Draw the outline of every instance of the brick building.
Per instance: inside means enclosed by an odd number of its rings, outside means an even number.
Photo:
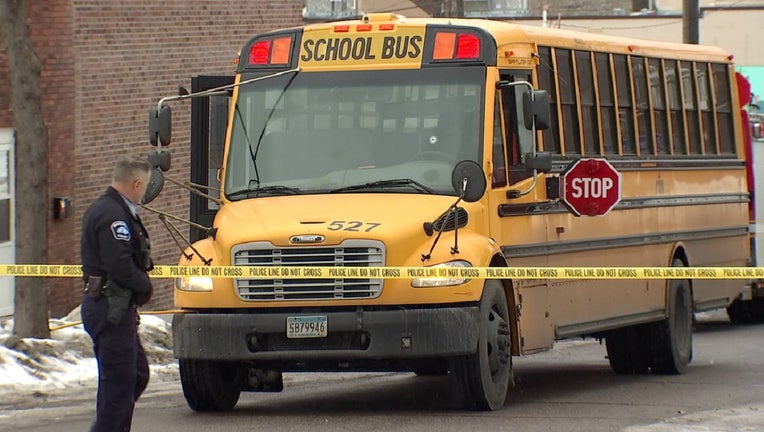
[[[121,155],[142,155],[151,150],[147,138],[147,108],[161,97],[174,94],[179,85],[189,88],[191,76],[203,74],[234,74],[233,60],[243,43],[253,34],[281,27],[302,24],[303,0],[222,0],[207,2],[183,0],[115,2],[111,0],[48,0],[29,2],[28,19],[33,44],[42,64],[41,81],[44,119],[48,135],[49,184],[46,193],[51,204],[54,196],[71,198],[73,213],[68,219],[54,220],[50,209],[47,227],[47,254],[49,264],[79,264],[79,242],[81,217],[84,210],[109,184],[114,160]],[[173,176],[188,179],[189,161],[188,142],[189,104],[174,104]],[[49,288],[49,308],[53,316],[65,315],[80,302],[81,283],[70,278],[42,280]],[[156,216],[144,212],[157,262],[161,264],[175,264],[180,252]],[[169,183],[153,206],[176,215],[188,215],[188,192]],[[6,56],[0,48],[0,129],[13,129]],[[160,280],[151,307],[162,308],[173,305],[169,280]]]

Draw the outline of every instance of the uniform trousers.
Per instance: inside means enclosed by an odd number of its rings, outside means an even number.
[[[97,415],[90,432],[130,432],[134,405],[147,386],[149,379],[149,369],[147,359],[137,331],[138,322],[137,311],[130,306],[118,324],[113,324],[107,320],[108,299],[104,297],[94,299],[86,294],[83,299],[81,313],[85,329],[93,341],[95,355],[98,365]]]

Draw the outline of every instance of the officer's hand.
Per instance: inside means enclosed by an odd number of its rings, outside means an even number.
[[[134,299],[136,305],[138,306],[142,306],[150,301],[152,297],[153,293],[153,287],[149,282],[149,289],[147,293],[143,295],[136,295]]]

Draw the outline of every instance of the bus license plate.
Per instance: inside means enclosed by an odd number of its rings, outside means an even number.
[[[327,316],[297,316],[295,317],[287,317],[287,338],[312,338],[327,337]]]

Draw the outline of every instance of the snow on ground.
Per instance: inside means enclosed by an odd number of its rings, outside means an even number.
[[[6,404],[11,399],[19,399],[30,396],[49,396],[59,394],[71,389],[97,386],[97,365],[93,355],[92,341],[79,322],[79,309],[75,309],[66,318],[50,320],[51,339],[20,339],[12,336],[13,319],[0,320],[0,394]],[[172,341],[170,325],[160,317],[143,314],[139,330],[144,347],[151,366],[151,379],[177,379],[177,365],[172,354]]]

